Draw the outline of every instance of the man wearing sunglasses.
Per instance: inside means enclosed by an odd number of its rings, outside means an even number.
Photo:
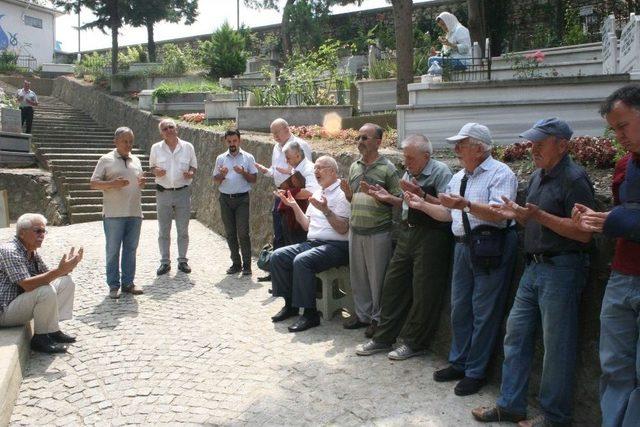
[[[175,122],[171,119],[163,119],[159,124],[159,129],[163,139],[152,146],[150,152],[149,164],[152,172],[155,176],[156,190],[157,215],[159,230],[158,240],[161,258],[159,267],[156,272],[158,276],[168,273],[171,269],[170,260],[170,234],[172,221],[175,217],[177,232],[178,258],[178,270],[188,274],[191,270],[186,256],[189,242],[188,228],[191,212],[191,202],[189,186],[193,180],[197,167],[197,161],[194,148],[191,143],[179,139]]]
[[[76,338],[61,332],[58,321],[71,319],[72,315],[75,286],[73,281],[69,275],[83,258],[83,249],[81,248],[76,252],[72,247],[68,255],[63,255],[56,269],[50,270],[36,251],[43,243],[46,233],[46,218],[40,214],[28,213],[18,218],[16,225],[16,235],[11,241],[0,246],[0,327],[8,327],[24,325],[34,319],[34,335],[31,341],[31,350],[47,353],[62,353],[67,351],[64,344],[76,342]]]

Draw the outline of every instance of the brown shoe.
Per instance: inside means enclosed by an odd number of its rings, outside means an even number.
[[[140,295],[144,293],[142,289],[139,287],[135,285],[125,287],[124,285],[122,288],[122,292],[125,293],[129,293],[133,295]]]
[[[377,329],[378,323],[376,320],[372,320],[370,325],[369,325],[365,331],[364,335],[368,338],[372,338],[375,333]]]
[[[504,421],[517,423],[526,419],[526,414],[522,414],[514,413],[507,411],[497,406],[489,408],[487,407],[479,407],[472,410],[472,414],[474,418],[478,421],[483,422],[502,422]]]

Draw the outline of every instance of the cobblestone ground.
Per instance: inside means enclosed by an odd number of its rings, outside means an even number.
[[[287,322],[273,325],[269,317],[280,309],[282,302],[267,294],[268,286],[255,282],[259,272],[255,266],[253,278],[227,277],[224,272],[230,263],[225,241],[196,221],[191,222],[190,264],[194,268],[191,276],[174,272],[157,279],[157,222],[144,220],[138,259],[137,282],[146,293],[138,298],[127,295],[118,300],[109,300],[104,279],[104,240],[101,222],[51,228],[41,253],[50,266],[55,265],[66,247],[85,246],[85,258],[73,274],[77,286],[74,319],[63,323],[63,330],[79,337],[66,355],[52,356],[32,353],[10,424],[67,425],[93,424],[106,425],[181,423],[227,425],[313,425],[326,424],[349,425],[399,425],[445,426],[474,425],[469,412],[474,406],[493,404],[497,389],[489,387],[479,395],[462,398],[454,396],[452,384],[437,384],[432,379],[432,371],[445,363],[430,356],[391,363],[384,353],[364,358],[354,355],[355,346],[364,341],[362,330],[348,331],[343,329],[339,318],[323,322],[320,327],[298,334],[288,333]],[[0,238],[6,241],[12,234],[12,230],[2,229]]]

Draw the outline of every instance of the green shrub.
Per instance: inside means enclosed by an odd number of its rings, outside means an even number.
[[[370,67],[368,71],[369,71],[369,78],[374,80],[381,79],[385,79],[392,78],[396,77],[397,73],[397,63],[395,58],[386,58],[375,61]]]
[[[229,91],[223,88],[219,84],[212,82],[206,82],[196,83],[186,82],[184,83],[163,83],[156,88],[153,93],[153,98],[161,101],[166,99],[173,95],[184,93],[200,92],[217,94],[218,93],[228,93]]]
[[[170,43],[162,46],[161,53],[162,62],[161,69],[161,74],[167,76],[178,76],[186,74],[190,70],[196,69],[196,60],[192,51],[189,47],[180,48],[173,44]]]
[[[11,51],[5,50],[0,53],[0,73],[7,73],[15,71],[17,67],[17,62],[18,54]]]
[[[203,64],[208,68],[210,76],[214,78],[227,77],[232,77],[244,72],[246,68],[246,62],[247,54],[245,51],[245,38],[238,32],[232,29],[226,21],[221,27],[212,34],[211,39],[205,41],[200,44],[200,52]]]
[[[110,61],[107,56],[96,53],[98,52],[94,52],[89,55],[84,55],[79,63],[76,63],[75,71],[76,77],[83,77],[86,75],[91,75],[95,77],[102,76],[105,74],[105,68],[109,65]]]
[[[138,46],[129,47],[125,50],[119,52],[118,56],[118,60],[119,68],[127,68],[133,63],[138,63],[147,62],[147,54],[145,50],[142,46],[138,45]]]

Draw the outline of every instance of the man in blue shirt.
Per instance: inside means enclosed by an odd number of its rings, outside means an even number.
[[[238,129],[226,130],[224,138],[229,150],[217,156],[214,172],[214,182],[219,185],[220,194],[219,198],[221,213],[227,241],[231,254],[232,265],[227,269],[226,274],[235,274],[242,271],[242,275],[251,275],[251,249],[249,220],[250,202],[249,192],[252,184],[256,182],[257,174],[254,156],[240,148],[241,140],[241,135]],[[240,258],[240,250],[242,254]]]

